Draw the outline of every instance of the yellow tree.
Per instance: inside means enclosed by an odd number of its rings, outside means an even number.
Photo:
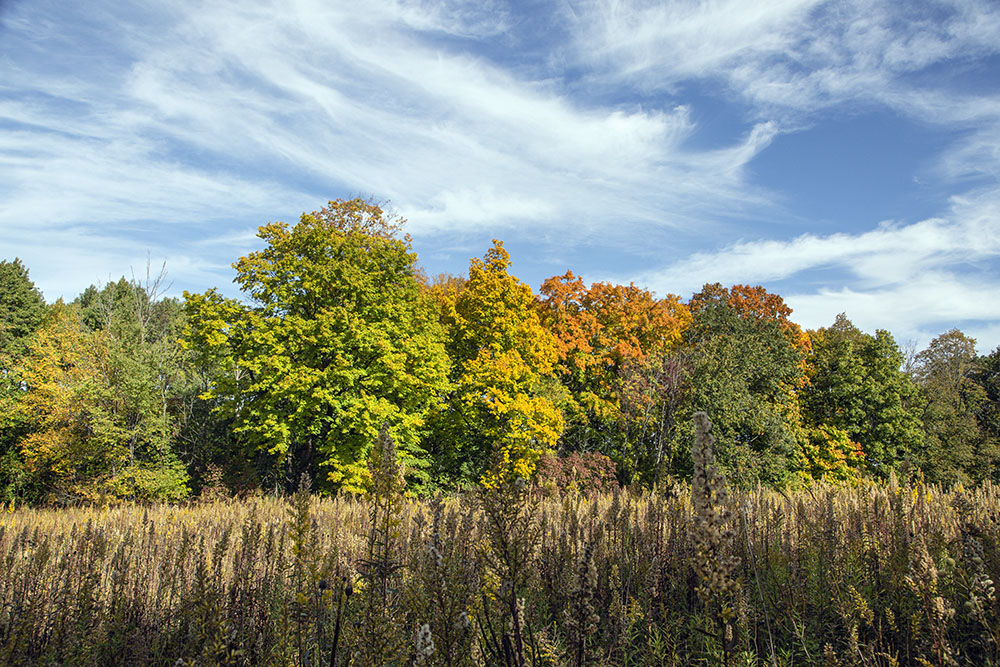
[[[437,433],[433,447],[440,474],[459,480],[478,479],[489,487],[509,476],[531,477],[538,457],[555,446],[563,427],[562,414],[545,394],[544,384],[558,358],[555,338],[541,326],[530,287],[508,273],[510,258],[501,241],[496,240],[482,259],[471,259],[468,279],[444,317],[449,330],[455,389],[436,415]]]

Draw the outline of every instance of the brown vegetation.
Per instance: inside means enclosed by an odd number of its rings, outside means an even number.
[[[178,506],[87,508],[63,510],[20,509],[0,517],[0,664],[205,664],[642,665],[721,664],[727,652],[729,664],[914,665],[997,665],[1000,624],[994,582],[1000,574],[1000,489],[989,483],[967,491],[892,480],[888,484],[838,488],[820,484],[790,495],[764,490],[711,494],[693,502],[688,486],[544,498],[521,481],[463,497],[392,501],[298,496],[287,499],[264,497]],[[704,515],[728,537],[705,543]],[[711,579],[714,564],[724,564],[725,586]],[[728,503],[726,511],[710,510],[713,502]],[[387,481],[385,494],[399,491]]]

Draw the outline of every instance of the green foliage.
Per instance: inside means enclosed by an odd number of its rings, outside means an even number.
[[[687,476],[690,468],[683,435],[679,429],[687,425],[686,417],[690,416],[692,394],[693,356],[689,348],[680,348],[668,352],[651,354],[641,361],[632,361],[623,365],[619,372],[616,390],[619,414],[615,423],[611,426],[621,439],[620,449],[615,452],[618,463],[620,481],[651,485],[663,480],[665,475]]]
[[[11,360],[15,360],[26,352],[30,337],[41,325],[45,310],[44,298],[29,277],[29,271],[19,259],[15,258],[11,263],[6,260],[0,261],[0,369],[6,369]]]
[[[297,224],[271,223],[257,230],[265,246],[234,263],[244,300],[227,298],[214,288],[179,300],[160,297],[162,275],[89,287],[72,303],[46,307],[20,260],[0,262],[0,502],[62,502],[184,498],[190,486],[202,496],[261,488],[290,491],[304,473],[324,492],[363,493],[370,480],[365,460],[384,423],[397,440],[409,490],[421,493],[534,478],[542,456],[540,489],[600,487],[613,464],[618,483],[661,488],[673,478],[690,478],[693,468],[688,439],[696,411],[713,414],[720,467],[736,486],[786,486],[818,480],[855,484],[868,476],[883,478],[903,463],[920,465],[927,480],[948,483],[1000,479],[1000,350],[976,359],[973,340],[956,330],[941,335],[918,357],[910,375],[901,371],[902,355],[889,333],[864,334],[842,315],[830,327],[804,334],[781,297],[759,286],[707,284],[686,303],[671,294],[661,298],[635,285],[586,284],[571,272],[545,280],[538,295],[510,273],[511,259],[498,239],[482,258],[471,259],[468,277],[425,278],[407,236],[399,237],[403,221],[370,202],[354,198],[302,216]]]
[[[803,390],[802,403],[805,419],[811,424],[832,426],[846,433],[851,442],[858,443],[864,453],[867,471],[879,477],[884,477],[903,459],[917,454],[923,440],[916,386],[901,369],[903,357],[890,333],[880,329],[874,336],[861,332],[841,313],[832,326],[810,333],[812,352],[807,358],[807,374],[810,382]]]
[[[1000,451],[1000,346],[991,353],[977,358],[970,372],[970,377],[982,390],[985,398],[980,403],[976,414],[981,430],[983,441],[982,447],[985,459],[995,460],[996,453]],[[996,481],[1000,480],[1000,466],[994,466],[985,476]]]
[[[45,305],[41,294],[30,279],[28,270],[19,259],[15,258],[12,262],[0,261],[0,503],[24,497],[28,480],[23,459],[17,445],[28,434],[30,427],[29,421],[19,416],[13,407],[23,394],[23,388],[16,373],[12,372],[12,368],[28,350],[32,337],[42,323],[45,312]]]
[[[647,482],[666,454],[662,445],[672,437],[672,404],[678,397],[683,373],[677,373],[677,348],[692,317],[688,309],[675,294],[659,298],[634,284],[620,285],[598,282],[587,287],[581,278],[571,272],[545,280],[540,289],[538,307],[544,326],[555,335],[559,360],[554,373],[562,386],[564,395],[559,403],[567,423],[559,444],[565,450],[599,451],[613,458],[621,469],[621,478],[628,481],[638,474]]]
[[[262,226],[257,234],[268,246],[236,261],[237,283],[253,304],[247,307],[212,290],[204,294],[185,294],[190,323],[184,334],[184,345],[218,371],[204,395],[234,420],[235,432],[256,447],[268,452],[297,479],[298,473],[325,470],[323,486],[361,493],[366,479],[365,459],[384,422],[401,441],[400,455],[415,483],[426,481],[427,455],[418,445],[426,411],[446,387],[448,361],[433,308],[419,290],[409,239],[394,236],[402,222],[384,213],[378,206],[357,199],[331,202],[327,208],[303,216],[293,228],[282,222]]]
[[[987,399],[987,390],[972,378],[976,359],[975,340],[966,336],[956,328],[937,337],[916,358],[916,367],[913,374],[920,388],[925,438],[920,452],[919,463],[928,480],[950,483],[957,482],[970,483],[990,476],[997,464],[1000,453],[981,427],[979,416]]]
[[[708,298],[704,295],[695,297],[699,304],[685,338],[693,351],[692,390],[686,419],[691,419],[692,412],[703,411],[712,415],[717,446],[716,455],[721,469],[735,482],[744,484],[757,482],[781,485],[789,482],[796,465],[796,451],[799,437],[798,424],[788,417],[791,392],[801,381],[800,353],[786,335],[778,321],[741,312],[724,298]]]
[[[177,500],[187,495],[187,472],[171,447],[177,419],[171,405],[174,387],[180,382],[179,349],[174,340],[176,321],[169,315],[180,313],[173,302],[156,302],[157,281],[146,288],[123,280],[100,290],[90,290],[89,314],[101,313],[92,320],[97,329],[85,325],[79,305],[57,303],[14,371],[25,389],[15,405],[15,414],[31,423],[30,432],[18,443],[29,475],[40,496],[50,501],[101,500],[107,498],[130,498],[150,500]]]

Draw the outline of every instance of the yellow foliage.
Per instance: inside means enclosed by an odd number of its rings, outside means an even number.
[[[479,452],[481,458],[490,459],[492,464],[479,481],[492,486],[510,475],[531,478],[539,456],[554,447],[563,428],[563,416],[551,401],[538,394],[542,378],[551,374],[558,359],[555,339],[541,324],[530,287],[509,274],[510,258],[501,241],[496,240],[483,259],[471,259],[468,282],[458,291],[452,306],[447,298],[441,301],[448,309],[446,320],[452,331],[452,348],[457,372],[454,406],[470,418],[475,437],[481,442],[493,443],[495,450],[489,453]]]

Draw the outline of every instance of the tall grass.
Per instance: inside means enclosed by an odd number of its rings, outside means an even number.
[[[790,495],[759,489],[693,499],[689,486],[677,484],[648,491],[629,489],[589,497],[577,494],[543,498],[520,482],[484,495],[420,500],[398,497],[390,506],[353,498],[267,497],[177,506],[18,510],[0,515],[0,664],[456,665],[1000,665],[1000,616],[994,583],[1000,575],[1000,491],[995,485],[949,489],[892,481],[842,489],[820,484]],[[710,515],[725,538],[706,542],[705,502],[727,505]]]

